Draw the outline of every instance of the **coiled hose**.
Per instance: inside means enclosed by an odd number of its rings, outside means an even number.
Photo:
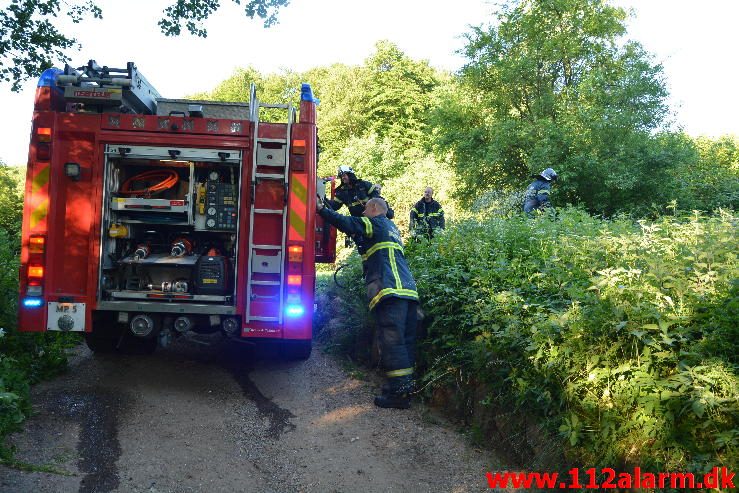
[[[126,180],[122,185],[118,193],[121,194],[143,197],[147,197],[167,190],[175,186],[179,180],[179,176],[175,170],[152,170],[141,173]],[[159,182],[151,186],[145,188],[133,189],[133,184],[139,182],[152,182],[156,180],[160,180]]]

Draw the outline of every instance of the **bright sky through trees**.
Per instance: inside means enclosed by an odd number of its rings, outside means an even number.
[[[142,72],[164,97],[179,97],[192,92],[209,90],[232,73],[235,68],[251,65],[263,73],[284,69],[300,71],[337,62],[357,64],[370,55],[377,40],[387,39],[397,44],[410,57],[428,59],[434,67],[457,70],[464,60],[453,52],[464,44],[460,36],[469,26],[490,21],[494,3],[483,0],[458,0],[452,3],[417,0],[379,0],[369,3],[340,0],[292,0],[289,6],[279,11],[280,24],[270,29],[264,29],[261,22],[246,19],[237,7],[228,2],[206,23],[210,37],[204,40],[186,35],[176,38],[164,38],[156,23],[169,0],[126,2],[99,0],[105,18],[101,21],[91,19],[73,27],[73,32],[84,47],[79,54],[70,54],[72,64],[78,66],[92,58],[102,65],[125,66],[126,61],[134,61]],[[615,0],[616,5],[635,9],[636,17],[629,21],[629,37],[638,40],[663,63],[677,123],[692,135],[739,134],[739,102],[733,86],[739,75],[739,69],[734,62],[733,50],[739,45],[739,32],[732,23],[739,17],[739,4],[731,0],[647,0]],[[4,114],[0,121],[1,146],[0,159],[9,164],[23,164],[27,158],[27,147],[35,83],[27,83],[20,94],[11,93],[8,85],[1,88]]]

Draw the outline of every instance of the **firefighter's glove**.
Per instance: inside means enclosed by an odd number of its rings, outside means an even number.
[[[317,211],[321,211],[325,206],[323,197],[322,197],[318,194],[317,193],[316,209]]]

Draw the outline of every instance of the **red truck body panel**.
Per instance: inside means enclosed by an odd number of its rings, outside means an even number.
[[[49,303],[71,304],[78,308],[84,302],[84,332],[94,330],[94,312],[104,309],[100,286],[104,231],[106,146],[119,145],[207,149],[242,152],[241,174],[238,178],[239,197],[236,276],[232,309],[220,306],[212,313],[237,317],[241,322],[240,337],[306,340],[311,339],[316,257],[332,258],[336,248],[327,241],[336,236],[316,235],[316,227],[323,231],[322,219],[315,214],[317,147],[314,101],[301,102],[299,120],[290,126],[284,123],[258,123],[248,120],[201,118],[135,114],[62,112],[59,93],[48,87],[40,87],[37,94],[27,171],[22,236],[20,280],[19,327],[23,331],[38,332],[57,329],[48,325]],[[285,243],[281,285],[281,307],[292,310],[279,321],[248,320],[251,316],[268,318],[275,313],[274,286],[258,285],[248,288],[252,246],[276,244]],[[286,139],[290,144],[288,185],[275,181],[254,186],[252,175],[256,127],[259,139]],[[282,215],[250,214],[251,209],[275,210],[287,207],[287,228],[283,230]],[[67,176],[64,166],[74,162],[80,168],[78,177]],[[250,314],[245,313],[250,291],[252,299]],[[181,311],[187,312],[188,304],[180,303]],[[209,315],[207,310],[198,312],[201,317]],[[271,290],[272,296],[259,296]],[[299,285],[291,285],[297,278]]]

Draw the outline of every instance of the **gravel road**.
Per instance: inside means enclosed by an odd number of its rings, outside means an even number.
[[[208,347],[184,340],[148,356],[93,354],[83,346],[75,351],[67,374],[36,386],[31,393],[36,413],[10,441],[17,447],[16,458],[33,464],[51,466],[56,472],[25,472],[0,466],[0,492],[150,492],[456,492],[488,491],[484,472],[501,469],[499,461],[489,452],[470,447],[456,431],[419,405],[408,411],[377,409],[370,403],[377,385],[352,378],[318,348],[307,362],[279,362],[273,350],[236,351],[216,341]]]

